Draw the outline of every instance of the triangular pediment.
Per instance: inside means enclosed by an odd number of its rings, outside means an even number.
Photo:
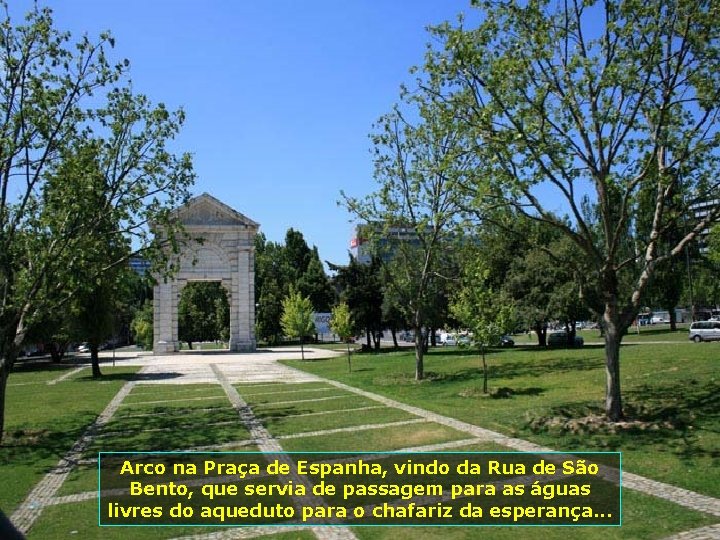
[[[179,219],[185,226],[234,226],[257,229],[259,224],[207,193],[204,193],[189,200],[187,203],[176,210]]]

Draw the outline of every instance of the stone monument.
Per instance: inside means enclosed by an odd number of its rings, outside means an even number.
[[[175,262],[179,270],[167,281],[160,277],[154,289],[154,339],[153,350],[155,354],[168,354],[179,350],[178,327],[178,305],[182,289],[187,283],[197,281],[219,281],[228,293],[230,309],[230,338],[229,347],[231,351],[252,351],[256,349],[255,328],[254,251],[254,239],[260,225],[207,193],[202,193],[174,211],[186,230],[188,238]]]

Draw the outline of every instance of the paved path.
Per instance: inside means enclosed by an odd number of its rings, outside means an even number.
[[[134,379],[122,388],[96,421],[58,464],[32,491],[10,519],[23,531],[28,531],[44,507],[60,497],[54,497],[70,471],[95,434],[112,416],[134,385],[146,383],[155,384],[220,384],[252,436],[254,442],[264,451],[283,451],[278,437],[274,438],[257,419],[232,384],[239,382],[271,383],[320,381],[388,406],[414,414],[422,421],[431,421],[468,434],[470,438],[443,444],[413,448],[414,451],[434,451],[484,441],[491,441],[518,451],[537,452],[554,450],[522,439],[512,437],[403,403],[341,383],[309,374],[278,363],[279,359],[300,358],[300,349],[270,349],[248,354],[220,353],[191,353],[156,357],[143,354],[131,354],[116,358],[116,365],[130,365],[143,366]],[[623,473],[623,486],[698,511],[720,517],[720,500],[630,473]],[[234,529],[189,537],[200,540],[221,540],[233,538],[250,538],[277,532],[274,528],[261,527],[252,529]],[[720,523],[683,532],[671,537],[678,540],[701,540],[720,538]],[[311,529],[319,539],[355,538],[349,528],[318,528]],[[306,359],[316,359],[330,357],[341,353],[317,349],[306,349]],[[359,431],[370,426],[356,426],[326,432]],[[105,353],[104,360],[108,360],[109,353]]]

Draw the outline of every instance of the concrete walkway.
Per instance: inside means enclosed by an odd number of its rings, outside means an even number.
[[[142,366],[133,381],[123,387],[82,439],[78,441],[68,454],[33,490],[11,519],[22,531],[28,531],[41,512],[42,500],[52,498],[61,486],[68,472],[99,428],[106,423],[134,385],[146,384],[220,384],[240,414],[240,420],[249,428],[264,450],[281,451],[278,438],[273,438],[255,418],[254,414],[231,385],[238,382],[263,383],[320,381],[387,406],[414,414],[424,421],[431,421],[468,434],[470,439],[436,446],[445,447],[476,441],[491,441],[517,451],[538,452],[555,450],[525,440],[511,437],[423,409],[407,405],[380,395],[317,376],[280,364],[278,359],[300,359],[300,348],[276,348],[251,353],[191,352],[168,356],[154,356],[141,353],[124,353],[115,357],[115,365]],[[630,473],[623,473],[623,486],[698,511],[720,518],[720,500]],[[672,538],[691,540],[720,538],[720,523],[711,526],[682,532]],[[250,530],[230,530],[192,537],[199,539],[249,538],[253,536]],[[353,538],[351,531],[345,528],[334,529],[312,528],[318,538]],[[344,354],[322,349],[305,348],[305,358],[311,360]],[[254,531],[256,536],[268,534],[273,530],[263,527]],[[111,353],[104,353],[101,358],[104,365],[111,360]],[[356,426],[337,431],[360,431],[365,426]],[[428,446],[427,451],[436,449]]]

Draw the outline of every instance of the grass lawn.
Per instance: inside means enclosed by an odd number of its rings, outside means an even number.
[[[720,439],[718,361],[720,350],[717,344],[669,343],[662,345],[627,345],[622,352],[624,402],[631,418],[643,421],[615,431],[600,424],[590,428],[572,420],[601,412],[604,378],[602,348],[590,347],[580,350],[541,350],[531,347],[492,352],[487,359],[491,368],[490,387],[497,399],[482,395],[478,355],[452,347],[431,351],[426,360],[427,381],[413,381],[414,360],[410,351],[355,354],[352,373],[347,373],[346,358],[289,363],[296,367],[481,426],[564,450],[623,450],[625,469],[715,496],[720,492]],[[471,435],[433,422],[386,426],[382,424],[419,419],[413,415],[322,382],[233,385],[286,451],[383,451],[469,439]],[[8,432],[0,453],[0,507],[9,516],[30,490],[69,448],[137,368],[103,368],[105,379],[93,382],[87,368],[53,385],[46,384],[70,372],[76,366],[59,367],[28,366],[11,375],[8,396]],[[58,495],[82,494],[97,489],[97,451],[178,450],[228,443],[227,450],[257,451],[248,441],[250,436],[219,385],[140,384],[134,387],[110,421],[102,428]],[[551,528],[440,528],[354,527],[359,539],[448,538],[501,538],[661,539],[673,533],[718,522],[716,518],[668,502],[625,489],[623,527]],[[46,507],[28,535],[28,539],[82,538],[169,538],[224,530],[216,527],[97,527],[97,501],[93,498],[79,502],[54,504]],[[314,538],[312,531],[279,529],[267,538],[282,540]],[[451,448],[455,451],[506,451],[502,445],[482,442]],[[308,433],[368,424],[372,429],[317,435]]]
[[[75,366],[62,367],[38,364],[21,366],[9,376],[6,400],[6,419],[5,434],[0,451],[0,475],[3,487],[0,491],[0,507],[9,516],[22,501],[29,491],[68,450],[138,368],[128,367],[102,367],[105,378],[101,381],[92,380],[89,367],[53,386],[46,383],[72,370]]]
[[[720,349],[717,343],[689,343],[625,345],[621,353],[624,406],[629,419],[638,421],[623,428],[593,424],[586,426],[572,419],[602,414],[604,399],[604,359],[602,347],[587,347],[577,350],[521,348],[495,351],[488,356],[491,391],[503,390],[493,397],[483,396],[480,362],[475,352],[450,348],[432,350],[426,357],[427,380],[414,382],[414,356],[408,351],[354,355],[354,373],[348,373],[344,357],[310,362],[288,361],[289,365],[480,426],[523,438],[560,450],[622,450],[625,470],[717,497],[720,493],[720,381],[717,374]]]
[[[50,540],[70,538],[80,540],[90,539],[107,540],[147,540],[175,538],[193,534],[205,534],[224,530],[217,527],[145,527],[98,527],[98,503],[94,500],[78,503],[56,505],[45,509],[41,517],[27,536],[28,540]],[[315,538],[314,534],[309,530],[295,530],[283,533],[284,528],[278,527],[278,533],[260,537],[264,540],[311,540]]]
[[[578,539],[585,540],[603,540],[626,539],[640,540],[649,539],[661,539],[680,531],[710,524],[715,520],[687,510],[674,504],[626,490],[623,496],[624,515],[622,527],[478,527],[474,528],[460,527],[441,527],[415,528],[393,527],[357,527],[352,530],[360,540],[404,540],[427,539],[458,540],[469,538],[477,538],[497,540],[526,538],[556,540]]]

